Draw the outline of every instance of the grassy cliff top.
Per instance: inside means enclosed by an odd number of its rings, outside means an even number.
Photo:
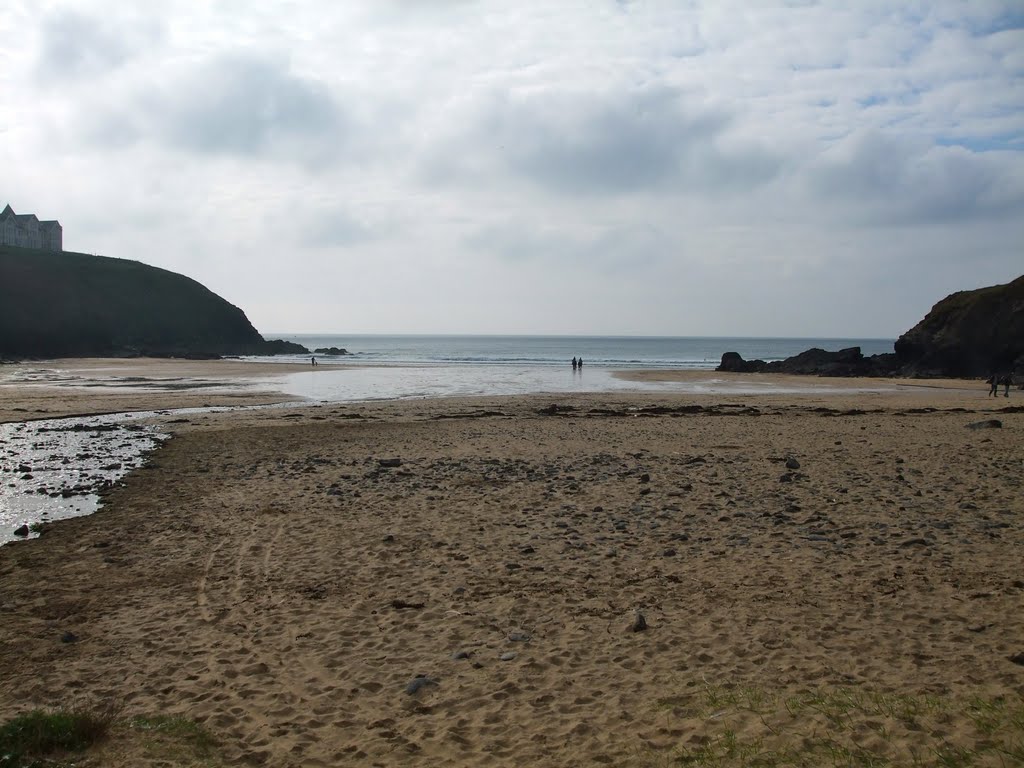
[[[240,353],[264,341],[242,311],[189,277],[134,261],[72,252],[53,252],[0,245],[0,357],[45,357],[138,354],[165,355],[206,355]]]

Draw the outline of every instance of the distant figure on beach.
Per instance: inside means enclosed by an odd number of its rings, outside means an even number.
[[[998,386],[999,380],[997,375],[993,372],[989,379],[986,382],[990,384],[989,396],[998,396]]]
[[[311,366],[316,367],[318,364],[314,355],[312,358],[311,356]]]
[[[583,360],[581,356],[578,360],[578,363],[577,363],[580,370],[582,370],[583,364]]]
[[[1008,373],[1002,377],[999,383],[1003,384],[1005,388],[1004,391],[1004,397],[1008,398],[1010,386],[1012,382],[1012,375]]]
[[[578,365],[577,360],[578,359],[574,356],[572,359],[572,367],[574,371],[577,370]]]

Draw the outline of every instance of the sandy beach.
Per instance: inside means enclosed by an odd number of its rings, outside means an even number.
[[[826,382],[820,392],[803,395],[586,395],[430,400],[198,414],[165,427],[175,436],[107,496],[99,514],[53,524],[39,539],[0,547],[0,717],[73,701],[122,702],[125,714],[171,715],[196,720],[217,738],[223,763],[280,766],[462,766],[677,765],[686,756],[736,743],[778,750],[781,742],[812,750],[829,739],[901,764],[933,765],[947,746],[979,751],[978,765],[1013,765],[1012,744],[1022,733],[982,727],[972,713],[984,705],[1019,713],[1024,689],[1024,409],[1019,394],[988,400],[982,383],[954,382],[851,395],[827,390],[843,382]],[[114,408],[154,409],[231,394],[155,391],[126,394],[11,385],[0,387],[0,419]],[[100,752],[93,765],[167,765],[144,753]],[[845,695],[874,703],[836,720],[829,707]],[[168,368],[167,376],[208,376],[208,363],[190,373]],[[248,403],[274,397],[242,389],[235,394]],[[994,418],[1002,427],[970,427]]]

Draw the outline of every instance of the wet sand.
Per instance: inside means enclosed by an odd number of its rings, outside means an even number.
[[[285,363],[260,363],[229,359],[200,361],[158,358],[62,359],[0,366],[0,423],[76,415],[215,406],[258,405],[295,400],[272,389],[273,378],[300,371],[309,371],[311,366]],[[324,370],[334,366],[322,364]]]
[[[0,547],[0,719],[27,708],[76,700],[123,701],[126,712],[192,717],[218,735],[229,763],[299,766],[662,765],[672,749],[702,743],[720,716],[689,705],[708,686],[787,693],[841,687],[963,700],[1024,695],[1024,667],[1010,658],[1024,651],[1024,488],[1024,415],[1016,398],[986,399],[982,384],[870,394],[652,396],[621,394],[439,400],[206,414],[167,426],[175,434],[145,469],[134,470],[95,516],[60,522],[37,540]],[[968,719],[950,715],[941,725],[945,737],[968,744],[973,737]],[[928,750],[934,731],[896,731],[897,748]],[[740,738],[763,732],[764,719],[746,718],[735,725]],[[967,425],[993,418],[1003,427],[971,430]],[[648,628],[632,632],[639,611]]]

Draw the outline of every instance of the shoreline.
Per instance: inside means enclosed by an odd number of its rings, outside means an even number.
[[[287,404],[308,405],[322,401],[317,398],[278,391],[267,381],[292,374],[311,372],[311,366],[288,363],[268,363],[233,360],[190,361],[159,358],[145,359],[71,359],[7,366],[0,370],[0,423],[186,408],[227,407]],[[644,385],[656,384],[688,386],[694,391],[665,391],[661,394],[718,396],[731,393],[737,397],[784,395],[796,397],[833,396],[861,393],[865,396],[917,389],[940,390],[945,394],[982,392],[983,385],[969,380],[920,380],[816,377],[779,374],[741,374],[699,370],[660,369],[640,370],[608,370],[607,374],[614,380],[637,383],[639,393]],[[367,370],[375,366],[323,363],[312,371]],[[594,393],[585,389],[563,393],[568,398]],[[378,366],[400,370],[399,366]],[[362,402],[355,399],[336,402]]]
[[[266,379],[306,370],[312,367],[285,363],[253,363],[236,360],[197,361],[159,358],[77,358],[14,364],[0,369],[0,423],[185,408],[224,407],[286,403],[296,398],[263,387]],[[338,367],[323,363],[325,371]]]
[[[105,496],[99,513],[53,524],[40,539],[0,547],[0,717],[68,700],[122,701],[126,713],[192,718],[218,737],[228,761],[287,766],[658,764],[672,749],[715,734],[715,720],[700,716],[696,701],[707,686],[766,690],[784,696],[804,691],[852,689],[960,700],[1024,696],[1024,673],[1008,658],[1022,649],[1020,550],[1024,543],[1024,503],[1019,492],[1024,417],[959,392],[752,396],[613,393],[316,404],[304,409],[200,413],[166,426],[174,437]],[[970,744],[970,720],[951,716],[942,723],[949,744]],[[923,729],[895,735],[896,747],[927,752],[929,733]],[[759,719],[740,719],[738,737],[768,736]],[[997,413],[1003,429],[965,428]],[[638,610],[646,617],[646,631],[630,631]],[[432,681],[406,692],[420,674]]]

